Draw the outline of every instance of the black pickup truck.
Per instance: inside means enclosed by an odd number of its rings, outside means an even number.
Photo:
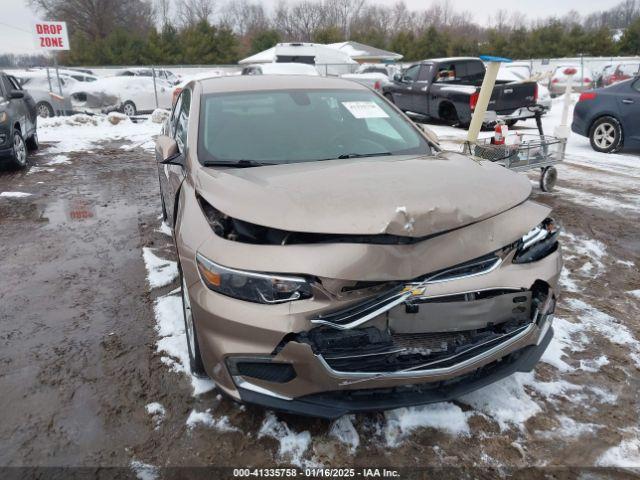
[[[416,113],[420,115],[464,127],[469,125],[485,73],[484,63],[478,58],[449,58],[425,60],[410,66],[401,74],[396,74],[393,81],[383,86],[382,91],[386,98],[397,105],[403,111]],[[518,83],[497,81],[487,110],[497,113],[497,119],[502,120],[511,125],[522,119],[533,117],[534,113],[529,109],[537,103],[537,84],[533,82]],[[488,124],[497,120],[485,117]]]

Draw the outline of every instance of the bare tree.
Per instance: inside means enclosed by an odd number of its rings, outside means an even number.
[[[120,27],[130,30],[143,32],[153,27],[154,20],[152,3],[142,0],[28,0],[31,6],[48,17],[67,22],[72,33],[80,32],[93,39],[104,38],[116,28]]]
[[[156,14],[159,18],[162,25],[163,26],[170,24],[170,4],[169,0],[156,0],[155,11],[156,9]]]
[[[269,28],[269,20],[261,3],[252,3],[247,0],[237,0],[227,4],[222,14],[222,22],[230,27],[237,33],[242,36],[261,30]]]
[[[215,10],[215,0],[180,0],[177,5],[177,14],[180,24],[184,27],[192,26],[203,21],[209,22]]]

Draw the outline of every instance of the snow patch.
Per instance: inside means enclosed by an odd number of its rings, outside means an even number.
[[[404,438],[417,428],[429,427],[445,431],[452,435],[468,435],[470,431],[467,419],[474,413],[466,413],[458,406],[449,402],[445,402],[398,409],[385,412],[386,423],[383,430],[387,446],[397,447]]]
[[[158,468],[152,465],[144,463],[140,461],[136,460],[132,460],[130,464],[131,468],[135,474],[138,480],[155,480],[159,478],[159,473]]]
[[[210,379],[197,377],[191,373],[182,306],[182,298],[172,295],[158,298],[154,307],[156,322],[155,328],[159,338],[156,343],[157,351],[166,355],[160,358],[163,363],[170,367],[173,371],[186,374],[190,377],[194,396],[207,392],[215,388],[215,383]]]
[[[196,410],[192,410],[185,424],[191,429],[195,428],[196,426],[200,424],[223,432],[238,431],[237,428],[230,424],[229,419],[227,416],[216,418],[210,413],[212,409],[208,409],[203,412],[197,412]]]
[[[162,404],[156,402],[152,402],[145,406],[146,411],[152,418],[155,424],[155,428],[158,429],[164,418],[166,414],[166,411]]]
[[[31,193],[19,192],[15,191],[17,192],[2,192],[0,193],[0,197],[11,198],[20,198],[29,196],[33,195]]]
[[[178,276],[177,262],[163,259],[155,255],[151,249],[147,247],[143,247],[143,257],[147,271],[147,278],[150,288],[153,289],[165,286],[171,284]]]
[[[640,468],[640,430],[636,429],[631,429],[627,432],[631,433],[632,437],[623,440],[620,444],[609,449],[602,454],[595,463],[600,466],[631,468]]]
[[[47,163],[47,165],[54,165],[69,164],[71,163],[70,159],[71,158],[66,155],[62,154],[60,154],[53,156]]]
[[[349,446],[351,453],[354,454],[360,443],[360,438],[352,422],[353,416],[345,415],[334,421],[331,426],[329,433],[329,436],[336,438],[341,442]]]
[[[283,459],[287,459],[293,464],[299,467],[303,466],[303,455],[309,447],[311,442],[311,436],[309,432],[305,431],[298,433],[293,432],[284,421],[279,421],[273,412],[268,411],[258,433],[258,438],[269,437],[276,439],[279,443],[278,455]]]

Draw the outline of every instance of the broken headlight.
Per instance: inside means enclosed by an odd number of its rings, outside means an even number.
[[[517,249],[513,259],[513,263],[528,263],[540,260],[556,250],[558,246],[558,238],[561,228],[559,224],[554,221],[551,217],[545,219],[542,223],[530,231],[517,242]]]
[[[301,277],[267,274],[228,268],[217,264],[198,253],[196,257],[197,266],[201,277],[206,286],[213,291],[235,298],[256,303],[274,304],[309,298],[312,296],[311,286],[305,278]]]

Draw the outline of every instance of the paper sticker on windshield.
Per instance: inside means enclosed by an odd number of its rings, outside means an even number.
[[[359,119],[374,118],[387,118],[389,117],[383,109],[377,104],[371,101],[353,101],[351,102],[342,102],[342,103],[354,117]]]

